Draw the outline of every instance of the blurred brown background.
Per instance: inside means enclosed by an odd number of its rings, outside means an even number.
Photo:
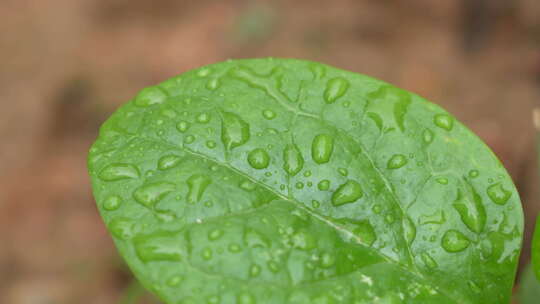
[[[230,58],[274,56],[310,59],[380,78],[437,102],[454,114],[489,144],[507,167],[521,192],[527,223],[527,232],[522,262],[527,263],[533,219],[540,209],[534,130],[531,121],[532,108],[540,105],[540,0],[315,0],[274,1],[222,0],[47,0],[0,0],[0,304],[117,303],[128,293],[131,276],[117,255],[94,204],[86,171],[86,153],[100,125],[113,110],[135,95],[139,89],[196,67]]]

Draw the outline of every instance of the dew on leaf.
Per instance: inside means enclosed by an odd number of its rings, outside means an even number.
[[[357,182],[353,180],[348,180],[347,182],[339,186],[337,190],[333,194],[331,199],[333,206],[339,206],[355,202],[363,196],[363,191],[361,185]]]
[[[252,168],[257,169],[263,169],[268,167],[270,160],[270,158],[268,154],[265,150],[261,148],[257,148],[249,152],[248,157],[248,162]]]
[[[186,121],[182,120],[177,123],[176,127],[179,132],[184,133],[190,128],[190,123]]]
[[[212,241],[220,239],[223,235],[224,233],[222,229],[216,228],[217,229],[212,229],[208,234],[208,239]]]
[[[117,195],[112,195],[105,199],[105,200],[103,203],[103,208],[108,211],[113,211],[118,209],[122,203],[123,201],[121,197]]]
[[[175,167],[179,164],[181,159],[179,156],[173,155],[167,155],[162,157],[161,157],[158,162],[158,168],[161,170],[167,170]]]
[[[510,198],[512,194],[512,192],[508,190],[505,189],[501,183],[495,183],[497,184],[490,185],[487,190],[487,193],[490,198],[495,204],[502,205],[506,204],[507,202]]]
[[[454,253],[459,252],[465,250],[469,246],[470,242],[468,238],[464,234],[457,230],[452,229],[445,232],[443,236],[441,241],[441,245],[446,252]]]
[[[394,154],[389,160],[387,166],[388,169],[398,169],[406,165],[407,163],[407,159],[404,155],[400,154]]]
[[[443,129],[447,131],[451,131],[453,128],[454,123],[454,119],[450,116],[446,114],[438,114],[434,116],[434,122],[436,126]]]
[[[187,198],[187,202],[191,204],[198,202],[201,198],[204,192],[208,186],[213,181],[208,176],[201,174],[196,174],[189,177],[187,181],[188,189],[189,189]]]
[[[276,117],[276,113],[273,111],[269,109],[266,109],[262,111],[262,114],[265,119],[271,120],[275,118]]]
[[[156,203],[162,199],[169,193],[175,190],[175,185],[171,183],[167,182],[156,182],[152,183],[146,184],[138,188],[134,191],[133,196],[137,202],[148,208],[153,208]]]
[[[140,107],[146,107],[157,104],[163,103],[167,98],[166,93],[160,88],[155,86],[153,87],[148,87],[140,91],[138,95],[135,98],[135,104]]]
[[[332,154],[334,147],[334,138],[327,134],[320,134],[315,136],[312,143],[312,150],[311,148],[312,155],[312,159],[318,164],[323,164],[328,162]]]
[[[229,112],[222,112],[222,122],[221,139],[227,150],[231,150],[244,144],[249,140],[250,136],[250,129],[248,124],[237,115]]]
[[[328,81],[324,93],[324,97],[325,101],[327,104],[331,104],[335,102],[336,100],[344,95],[348,89],[350,84],[347,80],[341,77],[337,77]]]
[[[111,164],[106,167],[100,172],[99,177],[101,179],[104,181],[115,181],[127,179],[138,178],[140,175],[138,168],[134,165],[122,163],[114,163],[116,164]]]
[[[184,143],[189,144],[193,143],[195,140],[195,136],[191,135],[189,135],[185,137],[184,142]]]
[[[327,191],[330,187],[330,181],[326,179],[324,179],[319,182],[317,186],[320,191]]]
[[[293,144],[288,144],[283,152],[283,161],[284,163],[283,168],[289,175],[293,176],[297,174],[298,172],[302,170],[304,164],[304,160],[302,156],[300,151],[297,146]]]

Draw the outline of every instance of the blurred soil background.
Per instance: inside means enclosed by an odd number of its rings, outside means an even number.
[[[95,207],[86,170],[87,150],[97,134],[99,125],[120,105],[133,97],[138,90],[199,66],[231,58],[262,57],[266,56],[305,58],[376,77],[417,93],[445,107],[489,144],[509,170],[521,193],[527,224],[522,260],[524,265],[529,259],[529,245],[535,216],[540,211],[534,129],[531,120],[532,108],[540,106],[540,0],[296,0],[292,1],[204,0],[0,0],[0,303],[12,304],[119,303],[130,291],[131,275],[119,258]],[[158,303],[148,298],[137,303]]]

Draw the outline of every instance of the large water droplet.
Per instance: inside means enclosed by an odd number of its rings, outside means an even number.
[[[503,205],[507,203],[507,202],[510,198],[512,194],[512,192],[505,189],[501,183],[497,183],[488,187],[487,192],[488,195],[493,202],[499,205]]]
[[[121,197],[117,195],[111,195],[113,196],[109,196],[103,203],[103,208],[108,211],[111,211],[116,210],[119,208],[123,201]]]
[[[270,158],[268,154],[264,149],[259,148],[252,150],[248,155],[248,164],[255,169],[263,169],[268,167],[270,160]]]
[[[333,103],[339,98],[343,96],[346,92],[349,86],[349,82],[345,79],[341,77],[337,77],[328,81],[327,84],[326,88],[324,92],[324,96],[325,102],[329,104]]]
[[[286,146],[283,153],[284,169],[289,175],[294,176],[303,168],[304,160],[302,156],[300,151],[296,145],[292,144]]]
[[[315,162],[319,164],[327,163],[331,156],[334,148],[334,144],[333,137],[327,134],[319,134],[313,139],[311,153],[312,151],[312,157]]]
[[[201,198],[204,192],[208,186],[212,181],[208,176],[201,174],[195,174],[188,178],[187,182],[189,191],[188,190],[187,202],[191,204],[198,202]]]
[[[135,104],[141,107],[145,107],[157,104],[163,103],[167,98],[165,91],[158,87],[154,86],[155,87],[148,87],[142,90],[138,94],[135,99]]]
[[[175,185],[171,183],[167,182],[155,182],[157,183],[152,183],[144,185],[138,188],[133,194],[134,197],[137,202],[149,208],[153,208],[156,203],[162,199],[169,193],[175,190]]]
[[[472,199],[464,195],[461,190],[458,190],[458,195],[456,200],[453,204],[453,207],[456,209],[465,225],[472,231],[478,233],[482,232],[484,228],[486,221],[486,212],[481,200],[481,197],[471,188]]]
[[[175,167],[179,164],[181,159],[179,156],[173,155],[166,155],[159,159],[158,164],[158,168],[161,170],[167,170]]]
[[[469,246],[470,242],[464,234],[457,230],[452,229],[447,231],[446,231],[442,238],[441,243],[442,247],[448,252],[454,253],[459,252],[465,250]]]
[[[434,121],[435,125],[439,127],[448,131],[451,131],[453,127],[454,123],[454,119],[450,116],[446,114],[437,114],[436,116],[435,114]]]
[[[402,167],[407,164],[407,157],[401,154],[394,154],[389,160],[387,164],[387,168],[390,169],[398,169]]]
[[[357,182],[352,180],[348,180],[347,182],[338,187],[338,188],[333,194],[331,199],[333,206],[340,206],[346,204],[352,203],[359,199],[363,196],[363,191],[361,185]]]
[[[134,178],[138,178],[140,175],[138,168],[134,165],[122,163],[117,163],[106,166],[99,174],[99,178],[105,181],[116,181],[126,179]]]
[[[181,261],[182,257],[182,249],[181,244],[182,242],[177,239],[177,233],[166,231],[161,231],[151,234],[138,236],[134,238],[134,245],[136,253],[140,260],[145,263],[153,261]]]
[[[244,121],[237,115],[232,113],[226,112],[222,112],[222,122],[221,139],[227,149],[230,150],[234,148],[242,145],[248,141],[250,137],[249,125]]]

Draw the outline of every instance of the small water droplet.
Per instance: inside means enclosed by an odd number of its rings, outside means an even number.
[[[250,137],[249,125],[244,121],[237,115],[232,113],[226,112],[222,112],[222,120],[221,139],[227,150],[230,150],[234,148],[242,145],[248,141]]]
[[[407,216],[405,216],[402,221],[405,238],[408,244],[411,245],[415,239],[416,237],[416,227],[411,219]]]
[[[271,272],[276,273],[278,272],[280,267],[279,268],[279,264],[274,261],[270,260],[267,264],[268,267]]]
[[[167,155],[162,157],[161,157],[158,162],[158,168],[161,170],[167,170],[175,167],[179,164],[181,159],[179,156],[173,155]]]
[[[327,134],[320,134],[315,136],[312,142],[312,148],[311,150],[312,154],[312,158],[317,164],[321,164],[326,163],[329,161],[332,154],[334,148],[334,144],[333,137]]]
[[[190,123],[186,121],[182,120],[183,121],[179,121],[176,126],[177,130],[182,133],[186,132],[189,128],[190,127]]]
[[[265,119],[271,120],[275,118],[276,117],[276,113],[273,111],[269,109],[266,109],[262,111],[262,114]]]
[[[254,190],[256,186],[255,183],[252,182],[248,180],[245,180],[240,183],[240,188],[246,191],[250,191]]]
[[[303,189],[304,187],[304,183],[302,182],[297,182],[295,185],[296,188],[299,189]]]
[[[321,180],[318,184],[317,186],[320,191],[327,191],[330,187],[330,181],[326,179],[325,180]]]
[[[474,178],[478,177],[479,175],[479,171],[475,169],[471,170],[469,172],[469,177]]]
[[[324,93],[324,97],[326,104],[330,104],[334,103],[337,99],[341,97],[345,94],[349,87],[349,82],[345,79],[341,77],[337,77],[328,81]]]
[[[179,285],[183,279],[183,277],[179,275],[175,275],[171,277],[167,280],[167,285],[171,287],[175,287],[179,286]]]
[[[188,178],[187,182],[189,191],[188,190],[187,203],[193,204],[199,201],[207,187],[211,184],[212,180],[208,176],[201,174],[195,174]]]
[[[320,266],[323,268],[329,268],[335,265],[336,259],[335,255],[332,254],[327,252],[325,252],[321,255],[320,260]]]
[[[206,146],[210,149],[214,149],[216,146],[216,142],[212,140],[208,140],[207,142],[206,140]]]
[[[117,195],[114,195],[110,196],[105,200],[103,204],[103,208],[108,211],[113,211],[118,209],[122,203],[123,201],[121,197]]]
[[[261,268],[260,266],[256,264],[252,264],[250,267],[250,271],[249,269],[250,275],[251,277],[255,277],[259,276],[261,272]]]
[[[126,240],[130,238],[133,234],[133,223],[130,219],[123,217],[117,217],[112,220],[109,225],[109,229],[113,235],[117,238],[122,240]]]
[[[211,240],[211,241],[220,239],[223,236],[224,232],[222,229],[216,228],[217,229],[212,229],[208,234],[208,239]]]
[[[436,114],[434,118],[434,122],[436,126],[445,130],[450,131],[453,129],[454,121],[454,119],[450,116],[446,114]]]
[[[421,254],[421,258],[424,263],[428,268],[433,269],[437,268],[438,266],[437,262],[427,253],[425,252]]]
[[[501,183],[495,183],[497,184],[490,185],[487,190],[487,193],[491,200],[495,203],[499,205],[503,205],[507,203],[507,202],[510,198],[512,194],[512,192],[505,189]]]
[[[125,179],[138,178],[140,175],[138,168],[134,165],[122,163],[117,163],[106,166],[100,173],[98,177],[104,181],[116,181]]]
[[[144,185],[138,188],[133,194],[133,196],[137,202],[148,208],[153,208],[156,203],[162,199],[169,193],[175,190],[175,185],[171,183],[167,182],[155,182],[157,183],[152,183]]]
[[[234,243],[230,243],[232,244],[229,244],[228,249],[231,253],[237,253],[241,251],[241,249],[240,245]]]
[[[316,200],[312,200],[312,207],[315,208],[315,209],[320,207],[320,202]]]
[[[209,90],[213,90],[211,91],[218,89],[220,85],[220,83],[219,79],[215,78],[213,78],[207,82],[206,87]]]
[[[385,216],[385,219],[386,223],[391,224],[395,221],[395,218],[393,214],[389,214]]]
[[[389,160],[387,164],[387,168],[390,169],[398,169],[406,165],[408,161],[407,162],[407,158],[404,155],[400,154],[394,154]]]
[[[459,214],[464,224],[472,231],[478,233],[482,232],[485,226],[486,220],[486,213],[485,208],[482,202],[482,198],[476,193],[472,187],[471,188],[472,199],[464,195],[461,190],[458,191],[458,195],[455,202],[454,201],[453,206]]]
[[[184,141],[186,144],[190,144],[194,142],[195,140],[195,136],[191,135],[189,135],[185,137]]]
[[[376,214],[380,214],[382,211],[382,209],[380,205],[374,205],[372,208],[373,212]]]
[[[210,120],[210,115],[207,113],[202,113],[197,116],[197,122],[204,124],[209,122]]]
[[[452,229],[445,232],[441,241],[441,245],[445,251],[453,253],[459,252],[465,250],[469,246],[470,242],[464,234],[457,230]]]
[[[268,167],[270,160],[270,158],[268,154],[264,149],[259,148],[252,150],[248,155],[248,164],[255,169],[263,169]]]
[[[197,76],[201,77],[205,77],[209,75],[211,72],[212,71],[208,68],[202,68],[197,72]]]
[[[256,304],[256,301],[254,297],[248,292],[241,292],[241,293],[237,295],[237,298],[236,303],[239,304]]]
[[[203,251],[202,254],[202,258],[205,260],[211,260],[213,256],[213,252],[210,248],[206,247]]]
[[[423,133],[423,141],[427,144],[431,143],[433,141],[434,137],[434,132],[429,129],[425,129]]]
[[[447,185],[448,183],[448,179],[443,177],[439,178],[436,179],[437,183],[441,184],[442,185]]]
[[[304,160],[297,146],[292,144],[286,146],[283,153],[283,159],[284,163],[283,168],[289,175],[294,176],[303,168]]]
[[[338,173],[343,176],[347,176],[348,174],[348,170],[345,168],[338,168]]]
[[[348,180],[347,182],[338,187],[338,188],[333,194],[331,200],[333,205],[337,207],[346,204],[352,203],[359,199],[363,196],[363,191],[360,184],[357,182],[352,180]]]
[[[167,94],[160,88],[155,86],[153,87],[148,87],[140,91],[139,93],[135,98],[135,105],[142,107],[146,107],[157,104],[163,103],[167,98]]]

